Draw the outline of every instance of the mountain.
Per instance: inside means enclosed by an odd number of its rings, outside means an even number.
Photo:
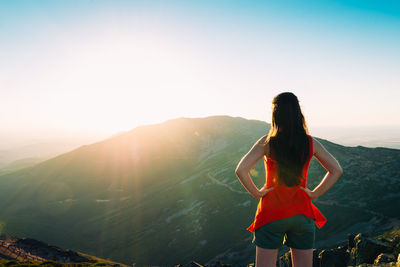
[[[213,116],[202,118],[181,118],[169,120],[159,124],[141,126],[99,142],[81,147],[30,167],[0,176],[0,231],[8,234],[29,236],[63,247],[110,259],[130,265],[134,262],[140,265],[172,265],[193,260],[207,264],[218,261],[246,265],[255,258],[255,246],[251,242],[252,234],[245,229],[253,220],[258,201],[251,196],[240,183],[234,172],[236,165],[257,139],[268,132],[270,125],[261,121],[225,116]],[[400,150],[384,148],[348,147],[317,138],[340,163],[345,173],[328,192],[313,202],[328,219],[327,224],[316,232],[317,247],[326,247],[346,240],[349,233],[368,233],[389,228],[400,223],[400,215],[397,211],[400,201]],[[313,157],[308,174],[308,184],[311,189],[318,184],[327,171]],[[255,184],[261,188],[265,181],[264,165],[261,159],[254,167],[251,173]]]

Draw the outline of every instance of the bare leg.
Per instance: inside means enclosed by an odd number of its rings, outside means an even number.
[[[266,249],[256,246],[256,263],[255,267],[276,267],[276,263],[277,259],[278,249]]]
[[[307,250],[297,249],[291,248],[292,262],[293,267],[312,267],[313,261],[313,249],[305,249]]]

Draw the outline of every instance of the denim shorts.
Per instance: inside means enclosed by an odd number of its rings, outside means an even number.
[[[313,219],[301,214],[292,217],[276,220],[268,223],[256,229],[253,233],[253,238],[252,243],[259,247],[267,249],[274,249],[279,248],[285,245],[291,248],[300,249],[310,249],[314,248],[315,242],[315,223]]]

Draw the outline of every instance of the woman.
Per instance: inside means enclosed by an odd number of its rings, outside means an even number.
[[[303,267],[312,266],[314,244],[315,240],[315,226],[322,227],[327,220],[311,201],[325,193],[338,179],[343,173],[342,168],[337,161],[320,143],[309,134],[305,120],[300,108],[297,97],[293,93],[285,92],[276,96],[273,100],[272,126],[268,134],[260,138],[238,164],[235,172],[244,187],[256,198],[260,199],[254,220],[254,222],[246,229],[253,233],[253,241],[256,245],[256,267],[276,265],[278,249],[284,244],[291,248],[292,262],[294,267]],[[317,187],[311,190],[306,187],[308,167],[313,155],[328,172]],[[263,156],[266,172],[266,183],[260,191],[252,181],[249,172],[256,163]]]

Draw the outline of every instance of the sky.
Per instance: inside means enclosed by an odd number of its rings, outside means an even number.
[[[228,115],[271,122],[271,100],[279,93],[289,91],[297,96],[309,127],[343,126],[382,127],[400,126],[400,3],[396,1],[143,1],[25,1],[0,1],[0,121],[2,133],[16,136],[70,133],[102,133],[111,134],[132,129],[139,125],[157,123],[180,117],[203,117],[215,115]]]

